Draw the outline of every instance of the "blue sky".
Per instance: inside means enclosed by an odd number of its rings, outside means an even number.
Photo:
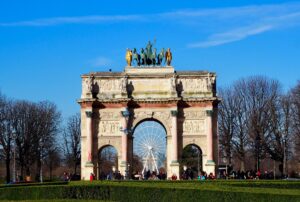
[[[179,1],[145,1],[149,4],[138,1],[105,1],[91,0],[87,1],[65,0],[37,0],[0,1],[0,91],[10,97],[34,101],[49,100],[56,103],[63,116],[67,117],[79,111],[79,106],[75,101],[80,97],[81,89],[80,75],[93,71],[106,71],[110,68],[114,71],[122,71],[126,63],[124,59],[126,48],[138,48],[145,47],[148,41],[156,39],[156,45],[157,49],[170,47],[173,54],[173,66],[178,70],[207,70],[216,72],[218,76],[218,86],[225,86],[240,78],[252,75],[262,75],[279,80],[285,90],[294,86],[299,79],[300,71],[300,2],[294,1],[241,1],[214,0],[206,1],[199,0]]]

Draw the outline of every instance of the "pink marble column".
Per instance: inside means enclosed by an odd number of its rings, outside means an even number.
[[[210,110],[205,111],[207,112],[207,161],[208,163],[212,163],[214,162],[213,159],[213,138],[212,121],[213,112],[214,111]]]
[[[128,146],[127,131],[127,124],[126,115],[125,117],[123,113],[122,114],[122,128],[123,132],[122,137],[122,162],[126,163],[127,161],[127,152]]]
[[[86,126],[87,134],[86,132],[87,138],[87,163],[90,164],[92,163],[92,109],[87,111],[86,112]]]
[[[177,110],[173,110],[171,111],[172,119],[172,128],[171,132],[172,138],[172,163],[177,163],[178,161],[178,143],[177,126],[177,112],[178,114]]]

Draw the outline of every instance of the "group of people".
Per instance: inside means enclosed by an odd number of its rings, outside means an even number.
[[[63,181],[80,180],[80,175],[77,175],[72,173],[64,172],[62,177],[61,177]]]
[[[205,171],[201,171],[197,173],[198,172],[194,172],[192,169],[188,169],[184,171],[183,172],[181,176],[181,179],[184,180],[195,180],[193,179],[202,180],[208,180],[206,179],[212,180],[216,179],[215,175],[212,174],[214,173],[209,173],[209,176]]]
[[[271,172],[267,171],[267,170],[262,173],[259,169],[258,171],[253,170],[241,171],[240,170],[236,171],[233,170],[227,173],[226,172],[226,171],[221,172],[219,178],[224,179],[274,179],[274,174],[271,170]]]

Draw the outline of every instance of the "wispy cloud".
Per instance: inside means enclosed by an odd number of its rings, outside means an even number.
[[[267,31],[272,29],[273,27],[270,25],[261,25],[263,26],[251,27],[253,26],[241,28],[218,34],[213,35],[207,40],[202,42],[196,43],[192,43],[188,45],[188,47],[193,48],[202,48],[207,47],[216,46],[232,42],[236,41],[241,40],[249,36],[259,34]]]
[[[207,39],[199,42],[194,42],[187,45],[188,47],[193,48],[203,48],[221,45],[241,40],[251,36],[260,34],[265,32],[288,27],[300,25],[300,3],[288,3],[290,4],[271,5],[259,6],[243,7],[239,9],[237,8],[229,8],[230,12],[225,12],[226,9],[219,9],[218,13],[215,9],[214,11],[215,17],[219,18],[221,23],[223,23],[223,27],[231,23],[227,22],[228,18],[229,18],[238,22],[230,28],[221,28],[223,31],[215,33],[210,34]],[[235,19],[236,16],[240,16],[238,20]]]
[[[144,16],[136,15],[118,15],[108,16],[94,15],[92,16],[88,16],[68,17],[56,17],[52,18],[36,19],[27,21],[9,22],[4,23],[0,23],[0,26],[51,26],[63,24],[93,24],[111,22],[135,21],[142,20]]]
[[[261,34],[270,31],[287,27],[296,26],[300,26],[300,3],[296,2],[288,2],[290,3],[263,5],[257,5],[238,7],[207,9],[194,9],[178,10],[170,12],[158,13],[139,15],[114,15],[108,16],[102,15],[67,17],[59,17],[12,22],[0,22],[0,26],[51,26],[67,24],[101,24],[105,23],[140,22],[155,23],[168,22],[168,24],[176,24],[175,29],[182,29],[182,25],[186,29],[190,29],[191,34],[200,33],[199,38],[203,38],[205,39],[189,43],[187,46],[191,48],[202,48],[216,46],[241,40],[251,36]],[[99,58],[99,64],[106,62],[109,62]],[[186,26],[192,26],[192,30],[191,28]]]

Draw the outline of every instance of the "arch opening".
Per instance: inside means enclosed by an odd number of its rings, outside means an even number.
[[[185,146],[182,152],[181,162],[183,166],[183,179],[194,179],[201,174],[202,170],[203,170],[202,165],[202,160],[203,162],[202,155],[202,151],[200,147],[198,145],[194,144],[190,144],[186,146]]]
[[[117,151],[114,147],[110,145],[106,145],[99,149],[98,156],[98,174],[99,172],[98,178],[101,180],[108,179],[112,179],[114,174],[118,168],[118,156]]]
[[[165,178],[166,174],[166,137],[167,135],[165,127],[158,121],[154,119],[145,119],[137,124],[133,132],[133,153],[132,170],[133,176],[139,176],[145,179],[152,177]]]

